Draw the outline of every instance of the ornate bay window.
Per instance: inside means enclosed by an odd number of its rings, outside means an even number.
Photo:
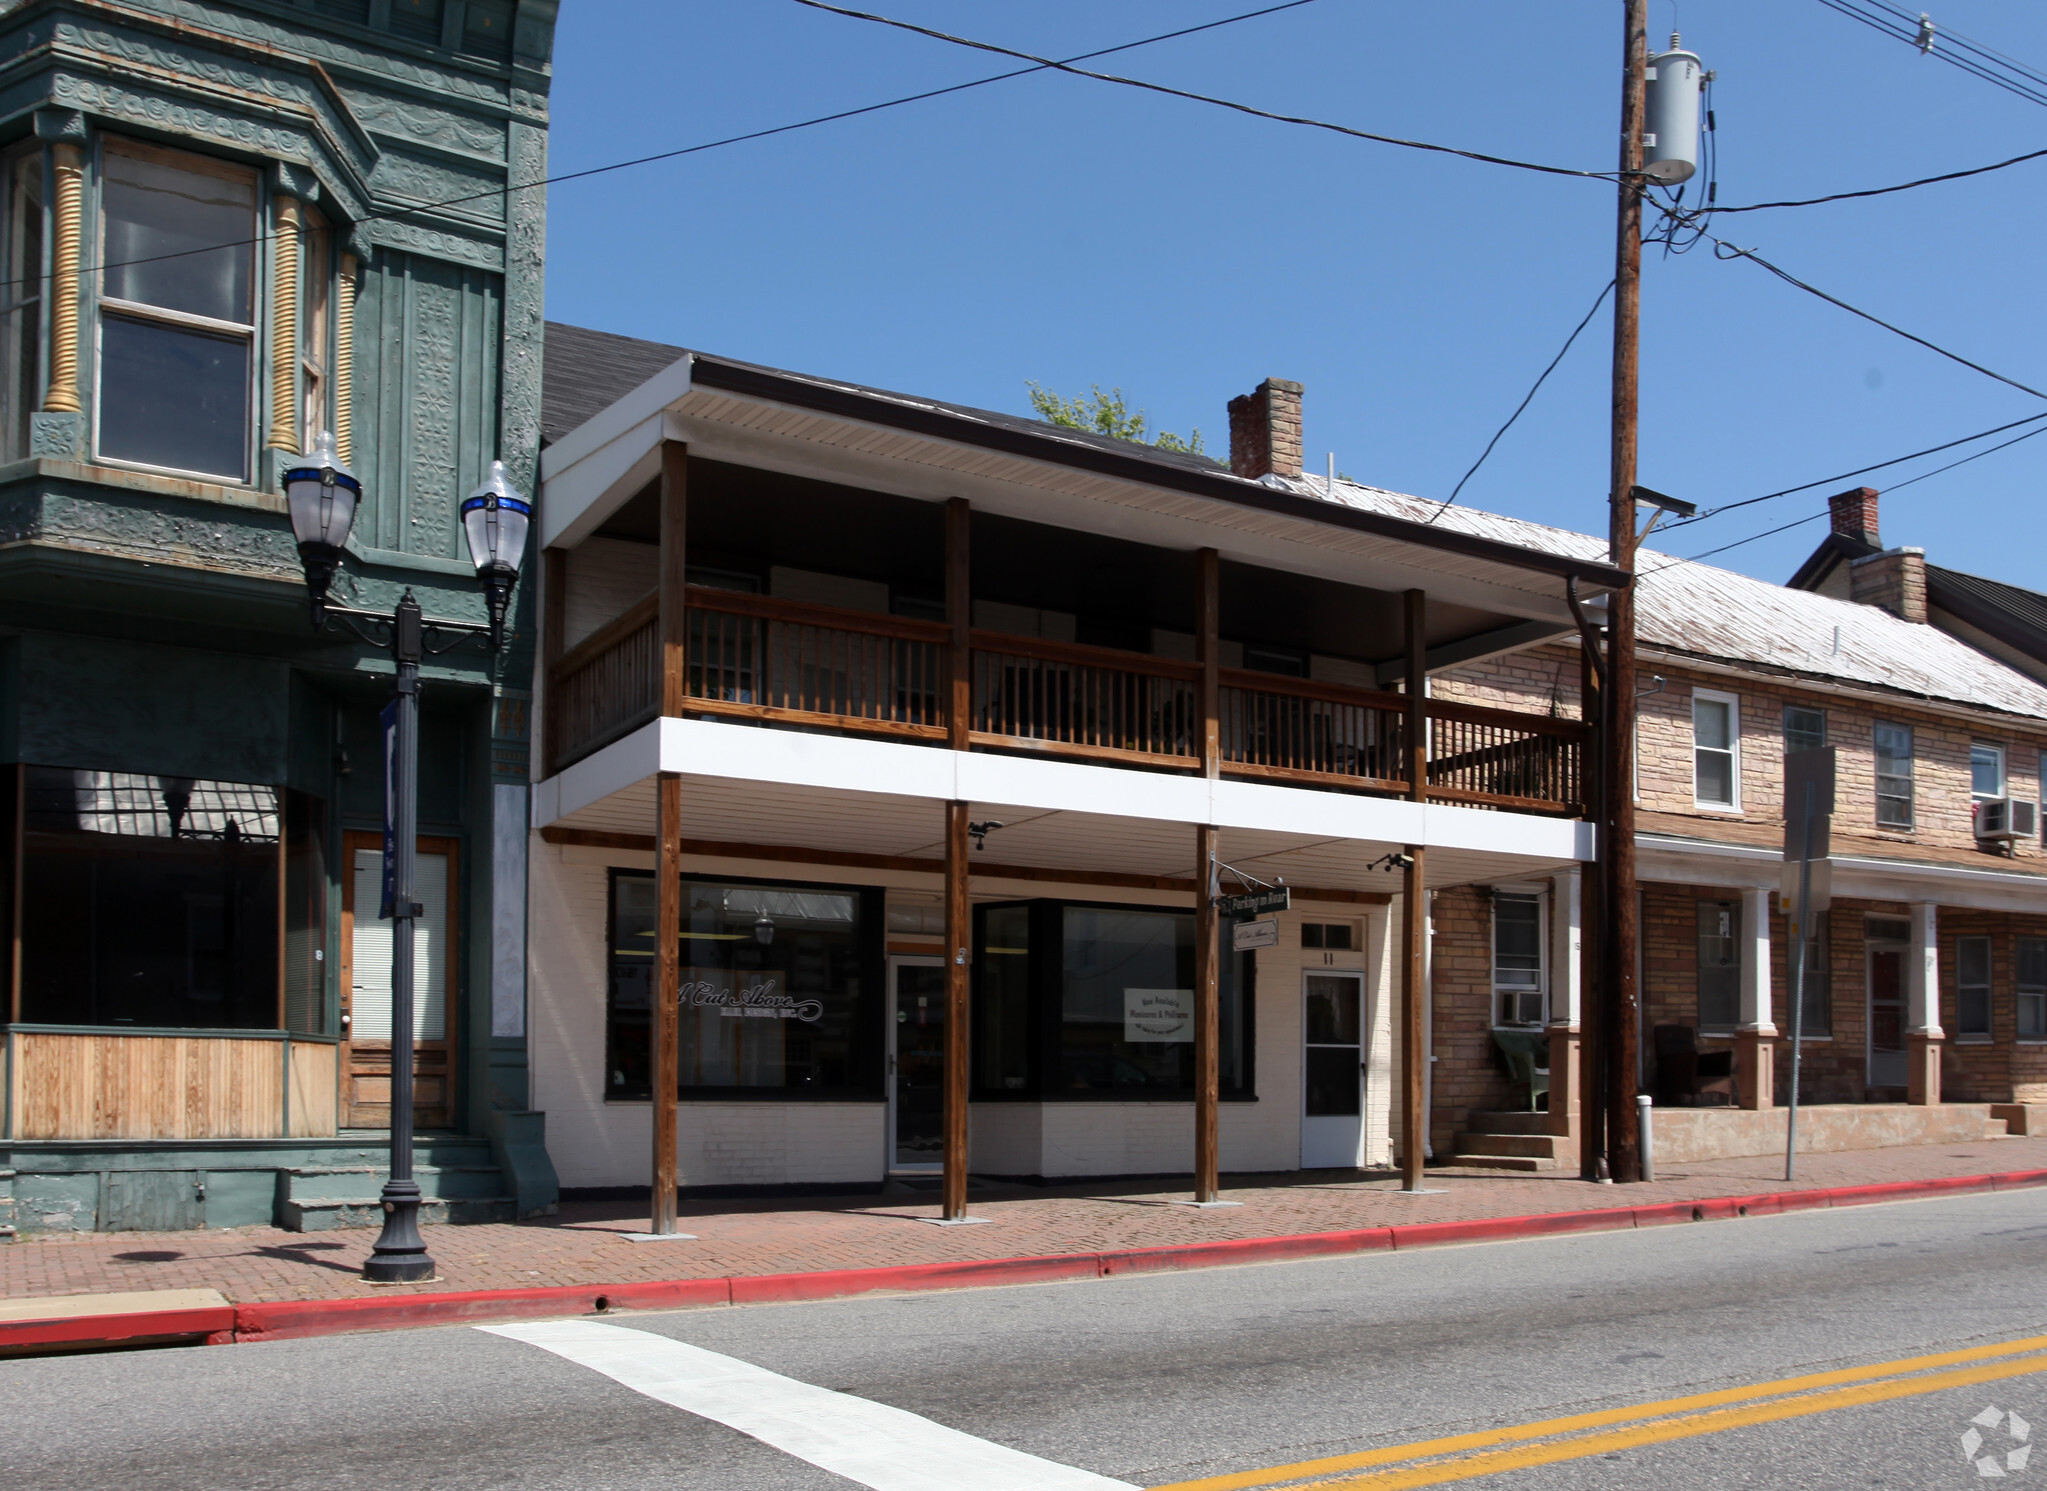
[[[101,458],[238,482],[250,480],[256,346],[255,288],[259,185],[256,172],[201,156],[109,137],[101,152],[101,260],[105,265],[99,302],[97,446]]]

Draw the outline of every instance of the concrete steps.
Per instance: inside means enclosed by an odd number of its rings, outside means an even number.
[[[488,1142],[463,1138],[422,1139],[415,1151],[414,1178],[422,1191],[421,1222],[460,1225],[511,1221],[516,1218],[516,1203],[498,1167],[492,1163]],[[384,1164],[350,1164],[290,1167],[277,1171],[276,1221],[287,1230],[309,1232],[380,1225],[383,1215],[379,1198],[388,1172]]]
[[[1550,1114],[1539,1112],[1475,1112],[1468,1116],[1472,1128],[1455,1136],[1455,1151],[1446,1163],[1453,1167],[1536,1172],[1561,1170],[1574,1161],[1569,1139],[1549,1133]]]
[[[2007,1135],[2018,1136],[2034,1136],[2047,1135],[2047,1104],[2032,1103],[1992,1104],[1990,1111],[1992,1119],[2004,1122]]]

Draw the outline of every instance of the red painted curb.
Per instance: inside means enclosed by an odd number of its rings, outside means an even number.
[[[1392,1228],[1396,1249],[1581,1232],[1626,1229],[1633,1225],[1633,1212],[1626,1207],[1588,1211],[1402,1225]]]
[[[1108,1252],[1099,1255],[1099,1275],[1109,1277],[1311,1257],[1336,1256],[1392,1249],[1397,1228],[1377,1227],[1328,1233],[1230,1240]]]
[[[898,1292],[1039,1282],[1062,1282],[1100,1277],[1100,1262],[1094,1253],[1073,1254],[754,1276],[732,1276],[727,1280],[732,1304],[802,1301],[847,1297],[876,1292]]]
[[[139,1311],[116,1315],[86,1315],[63,1318],[0,1322],[0,1355],[67,1346],[114,1345],[149,1340],[179,1340],[197,1337],[232,1339],[237,1313],[232,1304],[175,1310]]]
[[[1774,1215],[1804,1210],[2047,1186],[2046,1169],[1509,1217],[1401,1225],[1111,1251],[765,1275],[245,1304],[188,1311],[154,1311],[0,1324],[0,1354],[28,1349],[203,1337],[211,1344],[610,1311],[824,1300],[877,1293],[1058,1282],[1370,1252]]]

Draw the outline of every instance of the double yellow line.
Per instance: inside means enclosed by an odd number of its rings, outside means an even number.
[[[1154,1487],[1151,1491],[1237,1491],[1284,1486],[1324,1491],[1372,1491],[1437,1485],[1998,1380],[2047,1370],[2047,1335],[2021,1340],[1820,1373],[1620,1408]]]

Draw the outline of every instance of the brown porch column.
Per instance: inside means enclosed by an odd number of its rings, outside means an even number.
[[[967,499],[954,497],[947,501],[945,513],[945,599],[951,637],[948,649],[948,692],[946,702],[949,747],[954,750],[968,750],[972,718],[970,545],[970,507]]]
[[[663,771],[658,776],[657,829],[657,974],[650,1001],[651,1082],[653,1164],[651,1232],[662,1235],[677,1231],[678,1135],[678,1000],[680,991],[682,790],[681,775]],[[662,717],[680,717],[686,697],[687,636],[686,585],[687,448],[683,442],[665,441],[661,451],[658,599],[662,658],[660,678]]]
[[[672,1234],[677,1230],[679,1057],[678,1040],[681,921],[680,843],[681,781],[679,774],[662,772],[658,775],[657,932],[656,977],[650,1000],[650,1093],[653,1143],[651,1233]]]
[[[1424,845],[1408,844],[1403,888],[1401,1053],[1403,1090],[1402,1188],[1412,1191],[1421,1189],[1428,1138],[1427,1085],[1427,900]],[[1405,720],[1405,753],[1410,795],[1415,802],[1426,802],[1428,786],[1428,722],[1426,702],[1426,594],[1417,588],[1404,594],[1407,710]]]
[[[1198,1205],[1219,1199],[1219,923],[1215,903],[1219,836],[1214,824],[1202,823],[1196,829],[1195,1020],[1195,1157],[1194,1200]],[[1215,780],[1220,768],[1220,721],[1219,552],[1211,547],[1197,552],[1197,659],[1201,668],[1199,687],[1198,751],[1203,776]]]
[[[1195,1163],[1194,1200],[1197,1204],[1217,1201],[1219,1192],[1219,922],[1216,907],[1216,862],[1218,831],[1212,824],[1200,824],[1196,829],[1195,1018]]]
[[[959,801],[947,803],[944,860],[947,965],[944,1074],[942,1220],[955,1221],[965,1218],[969,1135],[969,989],[971,929],[968,864],[969,804]]]

